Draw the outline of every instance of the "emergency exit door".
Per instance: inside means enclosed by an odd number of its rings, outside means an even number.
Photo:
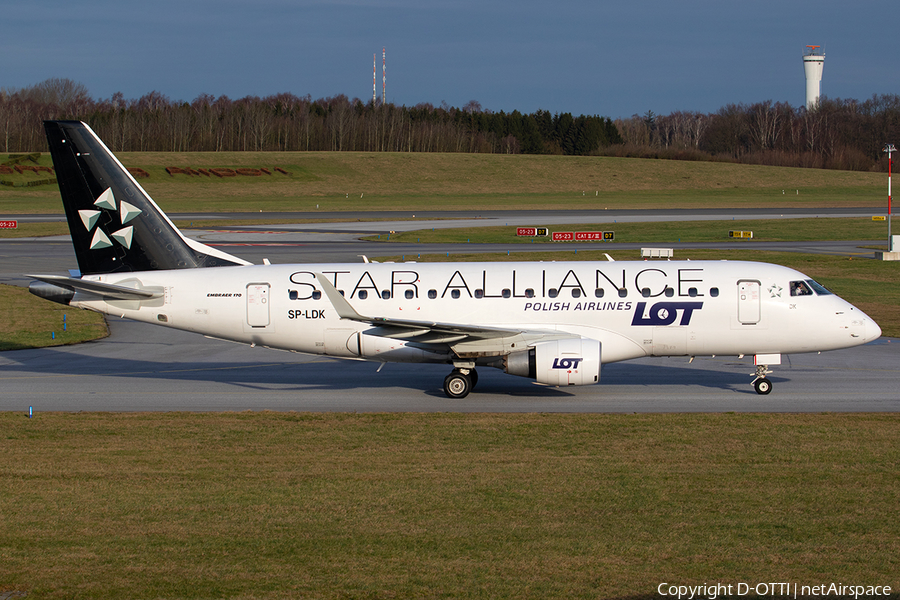
[[[247,313],[247,322],[250,327],[259,328],[268,326],[270,322],[269,301],[270,289],[270,285],[266,283],[256,283],[248,285],[246,291]]]
[[[760,282],[755,280],[740,280],[738,284],[738,321],[742,324],[757,324],[760,320]]]

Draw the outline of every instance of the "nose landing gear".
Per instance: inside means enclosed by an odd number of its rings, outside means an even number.
[[[755,379],[751,383],[759,395],[766,395],[770,393],[772,389],[772,383],[769,379],[765,377],[768,374],[772,373],[772,371],[768,369],[768,365],[756,365]]]

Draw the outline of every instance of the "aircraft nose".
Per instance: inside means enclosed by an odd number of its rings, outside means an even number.
[[[878,324],[874,322],[871,318],[866,318],[864,326],[865,336],[865,341],[871,341],[877,339],[882,335],[882,331]]]

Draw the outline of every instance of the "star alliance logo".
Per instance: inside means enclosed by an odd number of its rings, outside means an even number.
[[[97,227],[90,245],[90,249],[97,250],[111,247],[114,240],[129,250],[133,236],[133,226],[126,226],[112,233],[108,236],[101,228]],[[120,222],[123,226],[141,214],[142,210],[122,200],[118,210]],[[93,204],[99,208],[117,212],[116,201],[111,189],[107,188],[97,199]],[[92,231],[97,224],[102,210],[79,210],[79,215],[88,232]]]
[[[771,298],[781,297],[781,293],[783,288],[777,285],[778,284],[774,284],[768,288],[769,293]]]

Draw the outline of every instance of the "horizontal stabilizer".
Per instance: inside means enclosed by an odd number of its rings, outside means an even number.
[[[34,279],[75,292],[79,291],[101,297],[108,300],[146,300],[163,296],[163,291],[153,291],[145,289],[138,289],[100,282],[55,275],[25,275]]]

